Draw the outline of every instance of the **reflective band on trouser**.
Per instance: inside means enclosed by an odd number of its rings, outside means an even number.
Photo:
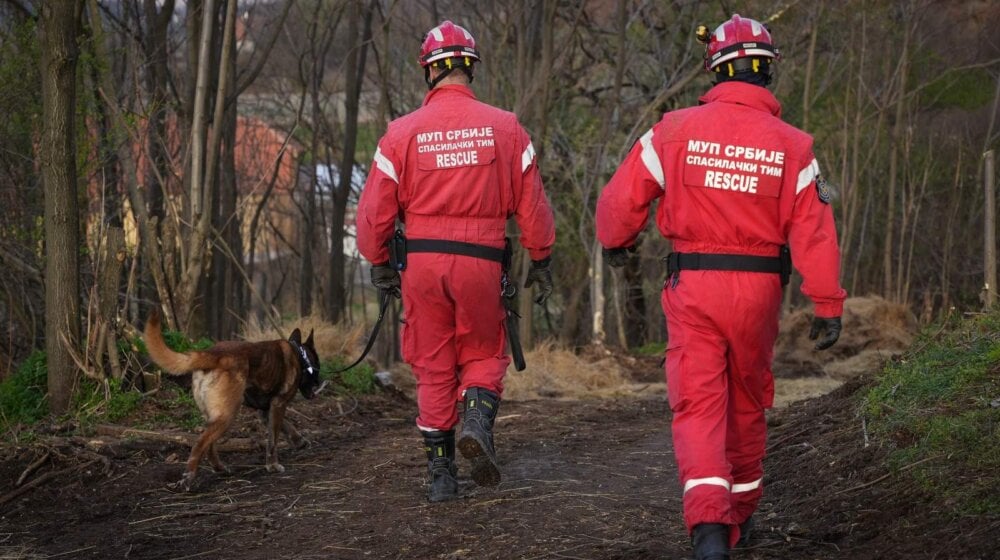
[[[762,477],[752,482],[746,483],[741,483],[733,484],[732,489],[732,493],[739,493],[748,492],[756,489],[760,487],[762,482]]]
[[[394,166],[390,160],[384,156],[379,148],[377,148],[374,158],[376,165],[376,167],[398,184],[399,180]]]
[[[813,159],[805,168],[801,170],[798,176],[796,191],[796,195],[804,189],[816,179],[820,172],[817,160]]]
[[[529,142],[527,148],[523,151],[521,159],[522,165],[522,173],[526,172],[529,167],[534,159],[535,155],[535,151],[533,147],[533,144]]]
[[[652,144],[652,139],[655,132],[651,129],[639,139],[642,147],[641,158],[645,166],[661,188],[665,188],[665,179],[662,164],[654,146]]]
[[[724,487],[728,492],[730,489],[730,484],[726,479],[719,477],[708,477],[710,478],[690,479],[684,483],[684,493],[686,493],[693,488],[700,485],[714,485]]]

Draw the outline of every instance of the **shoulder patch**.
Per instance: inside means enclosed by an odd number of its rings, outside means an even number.
[[[815,180],[817,193],[820,202],[826,204],[830,204],[832,197],[832,189],[822,175],[818,175]]]

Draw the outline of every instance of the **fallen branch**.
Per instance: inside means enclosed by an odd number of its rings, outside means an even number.
[[[772,450],[781,444],[787,441],[796,437],[804,434],[815,429],[815,426],[809,426],[799,431],[786,435],[773,442],[767,446],[766,451],[767,454],[770,454]]]
[[[19,477],[15,484],[15,488],[21,486],[25,480],[29,476],[43,464],[50,456],[50,452],[46,452],[37,460],[28,466]]]
[[[121,439],[130,438],[135,438],[158,442],[178,445],[190,448],[196,443],[198,437],[194,435],[153,431],[113,425],[102,424],[95,427],[95,431],[99,435]],[[256,451],[260,449],[259,443],[251,438],[231,438],[224,441],[219,441],[215,444],[217,451],[224,452]],[[110,445],[115,442],[105,442],[101,440],[93,440],[94,443]]]
[[[97,460],[92,460],[88,462],[70,467],[57,471],[50,471],[38,477],[24,485],[8,493],[0,498],[0,506],[20,496],[30,490],[50,480],[71,472],[84,469],[97,462]]]
[[[928,457],[907,465],[894,472],[890,472],[873,480],[866,483],[862,484],[835,492],[830,496],[835,496],[841,494],[863,489],[874,485],[890,477],[894,474],[899,473],[926,462],[940,457],[940,455],[937,455]]]

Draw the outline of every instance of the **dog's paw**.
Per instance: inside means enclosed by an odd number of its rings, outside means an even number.
[[[213,466],[213,470],[217,473],[225,475],[229,475],[233,473],[232,469],[228,466],[222,463]]]
[[[190,492],[193,482],[194,477],[186,473],[179,481],[173,483],[169,483],[166,485],[168,489],[179,492]]]
[[[283,466],[277,463],[267,464],[266,467],[267,472],[272,473],[282,473],[286,470]]]

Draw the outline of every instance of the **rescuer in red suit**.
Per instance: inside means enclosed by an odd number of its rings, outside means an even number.
[[[430,484],[427,496],[432,503],[458,497],[455,427],[458,422],[456,402],[463,402],[462,432],[457,447],[471,463],[471,476],[478,485],[495,486],[500,482],[492,431],[510,358],[505,354],[506,314],[500,295],[506,221],[513,216],[521,230],[520,241],[532,260],[525,288],[537,283],[539,304],[551,294],[550,252],[555,238],[553,213],[545,196],[531,140],[514,114],[478,101],[469,86],[480,58],[473,35],[447,20],[427,33],[420,57],[429,91],[419,109],[394,121],[379,142],[357,211],[357,239],[360,253],[372,263],[372,281],[376,287],[402,295],[405,317],[402,332],[402,353],[417,378],[418,423],[427,451]],[[390,262],[387,243],[393,237],[397,217],[405,226],[407,257],[402,275]]]
[[[803,279],[801,291],[815,303],[811,335],[818,351],[831,347],[839,337],[845,291],[839,285],[839,252],[829,187],[820,174],[810,135],[780,120],[781,105],[768,89],[771,65],[778,57],[767,28],[757,21],[735,15],[710,34],[700,27],[699,39],[707,43],[705,66],[718,79],[696,107],[669,112],[639,139],[603,191],[597,205],[597,235],[610,266],[623,266],[646,224],[651,203],[660,198],[655,220],[662,235],[672,240],[675,253],[668,256],[667,276],[661,298],[668,329],[666,369],[674,446],[683,493],[684,516],[698,560],[728,559],[730,547],[746,541],[761,494],[766,433],[765,410],[773,404],[772,355],[777,334],[782,288],[792,265],[782,249],[786,246]]]

